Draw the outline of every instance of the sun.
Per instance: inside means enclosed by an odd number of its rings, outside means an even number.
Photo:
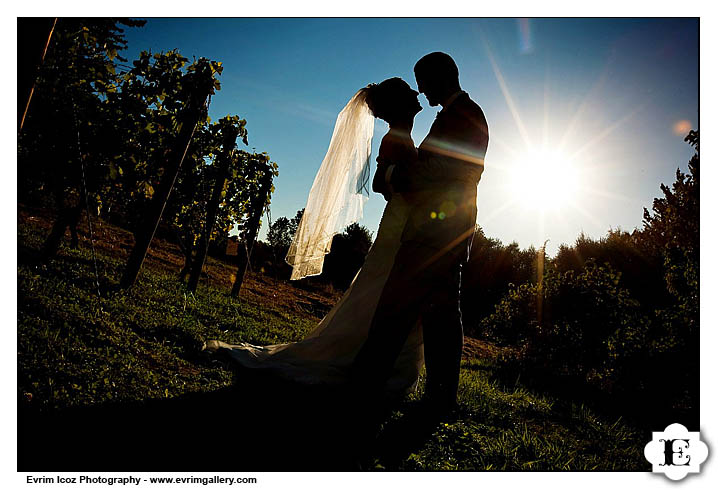
[[[511,165],[509,179],[507,183],[512,200],[527,210],[544,211],[558,211],[575,202],[577,197],[580,183],[578,168],[569,158],[557,151],[530,151],[518,157]]]

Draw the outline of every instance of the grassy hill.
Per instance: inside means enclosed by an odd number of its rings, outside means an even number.
[[[269,344],[301,340],[341,296],[335,290],[314,284],[296,284],[249,272],[239,299],[229,297],[235,267],[210,258],[196,294],[188,294],[177,278],[183,260],[177,246],[155,238],[136,286],[127,292],[116,287],[134,241],[130,232],[94,219],[94,254],[83,219],[80,250],[65,248],[49,264],[40,260],[39,250],[51,224],[51,212],[18,206],[18,340],[19,470],[215,470],[311,470],[352,469],[348,462],[351,442],[345,437],[350,421],[337,392],[297,386],[243,370],[202,354],[203,339]],[[414,417],[422,388],[386,413],[369,470],[649,470],[641,450],[651,436],[595,411],[574,400],[562,400],[528,390],[518,382],[507,384],[494,375],[494,362],[499,350],[491,344],[467,338],[460,382],[460,413],[456,418],[431,426],[417,426]]]

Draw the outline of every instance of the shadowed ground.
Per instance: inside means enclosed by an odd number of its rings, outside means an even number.
[[[254,373],[247,373],[243,381],[232,387],[205,394],[191,394],[167,400],[155,400],[140,404],[112,403],[96,406],[68,409],[41,415],[20,407],[18,428],[18,471],[234,471],[241,470],[264,471],[308,471],[354,469],[351,444],[344,427],[348,424],[345,397],[339,392],[299,386]]]
[[[64,249],[49,263],[38,255],[51,222],[43,213],[18,208],[18,471],[308,471],[355,470],[359,436],[369,437],[359,424],[366,417],[358,403],[349,403],[345,392],[296,386],[247,370],[233,372],[226,363],[200,355],[201,340],[215,338],[231,343],[248,342],[259,345],[294,341],[305,337],[338,298],[338,293],[307,286],[300,287],[256,273],[250,274],[239,301],[227,295],[236,266],[210,259],[206,284],[201,284],[197,294],[189,296],[175,275],[183,263],[176,247],[160,239],[152,247],[140,285],[125,292],[116,288],[132,238],[128,232],[103,222],[97,222],[95,248]],[[459,392],[460,411],[453,420],[428,422],[420,410],[421,382],[417,394],[381,412],[378,440],[364,452],[361,469],[415,470],[512,471],[535,470],[647,470],[642,450],[651,433],[633,428],[647,426],[647,413],[628,424],[623,420],[632,407],[615,399],[599,404],[581,390],[546,387],[502,367],[497,361],[507,349],[466,337]]]

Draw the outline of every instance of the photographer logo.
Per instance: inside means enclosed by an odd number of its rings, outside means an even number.
[[[681,424],[675,423],[670,425],[662,432],[653,432],[653,439],[644,447],[644,454],[646,458],[653,466],[653,472],[663,473],[672,480],[681,480],[689,473],[699,473],[701,464],[706,460],[708,453],[708,446],[701,441],[699,432],[690,432]]]

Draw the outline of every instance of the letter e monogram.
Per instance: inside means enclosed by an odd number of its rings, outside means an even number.
[[[690,463],[690,455],[686,454],[684,459],[684,450],[689,448],[689,440],[685,439],[659,439],[659,442],[664,442],[664,448],[665,462],[659,466],[688,466]],[[681,441],[685,443],[684,447],[680,447],[675,452],[673,444],[677,441]],[[685,459],[685,463],[681,464],[674,462],[674,454],[678,455],[677,461]]]

